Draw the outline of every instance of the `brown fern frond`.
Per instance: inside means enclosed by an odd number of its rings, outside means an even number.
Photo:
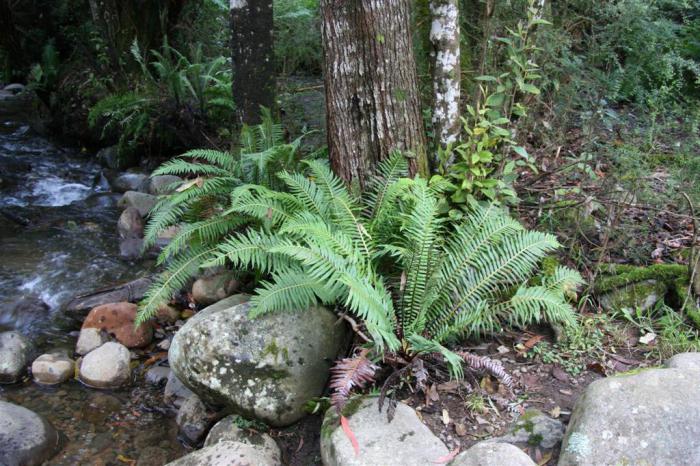
[[[501,362],[485,356],[481,356],[466,352],[456,352],[465,362],[470,369],[477,370],[483,370],[497,379],[511,390],[513,387],[513,381],[510,375],[505,370]]]
[[[331,376],[330,387],[333,391],[331,398],[331,403],[339,413],[347,402],[351,393],[354,388],[364,388],[367,383],[374,381],[374,377],[377,367],[367,358],[368,350],[364,349],[356,356],[339,360],[331,370]]]

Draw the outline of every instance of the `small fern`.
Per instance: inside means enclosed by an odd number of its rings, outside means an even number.
[[[298,167],[299,158],[298,151],[300,140],[283,144],[283,133],[280,125],[275,123],[270,112],[263,109],[262,124],[243,128],[241,140],[245,142],[239,155],[208,149],[195,149],[165,163],[153,172],[152,176],[163,175],[175,175],[188,178],[173,194],[162,196],[150,213],[145,232],[144,247],[149,248],[156,244],[160,234],[170,227],[179,226],[178,232],[159,254],[157,264],[165,266],[165,270],[151,287],[140,306],[137,322],[141,323],[153,317],[161,304],[168,301],[187,284],[189,280],[200,272],[203,265],[212,261],[212,253],[225,238],[247,225],[261,226],[267,221],[261,218],[263,212],[267,212],[268,206],[261,206],[256,210],[250,201],[259,197],[245,194],[255,182],[258,190],[282,185],[273,173]]]

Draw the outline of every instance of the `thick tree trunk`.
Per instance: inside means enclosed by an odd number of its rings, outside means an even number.
[[[398,149],[411,158],[410,166],[412,173],[427,174],[426,143],[417,84],[417,77],[410,24],[410,0],[321,0],[322,36],[325,58],[325,80],[329,153],[332,170],[347,182],[364,187],[366,178],[373,170],[377,163]]]
[[[460,38],[458,4],[458,0],[431,0],[430,9],[432,17],[430,37],[433,48],[434,63],[433,68],[433,112],[432,121],[436,145],[443,147],[450,143],[456,142],[460,132],[460,114],[459,110],[460,92]]]
[[[260,121],[260,106],[272,108],[274,103],[275,87],[275,79],[273,57],[273,9],[272,0],[230,0],[231,25],[232,37],[233,97],[236,108],[237,124],[254,124]]]

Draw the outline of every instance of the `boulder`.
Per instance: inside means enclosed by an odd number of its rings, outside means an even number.
[[[499,437],[487,440],[487,442],[500,442],[517,444],[521,446],[538,446],[545,449],[551,449],[560,443],[564,435],[564,427],[561,421],[552,418],[536,409],[528,409],[516,422],[506,435]]]
[[[645,310],[650,309],[658,302],[663,299],[667,291],[667,286],[664,282],[655,280],[645,280],[618,288],[606,293],[599,297],[600,305],[607,311],[612,312],[624,309],[634,310],[637,309]]]
[[[644,464],[663,465],[700,465],[700,450],[697,439],[700,435],[700,405],[697,401],[700,397],[700,371],[692,369],[670,369],[649,369],[629,375],[624,374],[595,381],[588,386],[575,405],[561,449],[559,466],[584,465]]]
[[[105,304],[119,302],[138,302],[143,298],[147,290],[154,281],[149,277],[143,277],[133,281],[90,293],[78,296],[72,299],[66,306],[66,311],[77,313],[86,312],[98,306]]]
[[[111,191],[123,193],[129,191],[140,191],[143,184],[148,180],[148,176],[146,174],[133,172],[126,172],[120,174],[111,180]]]
[[[127,238],[120,240],[119,246],[119,254],[121,258],[132,260],[137,259],[141,257],[143,253],[143,246],[144,242],[143,238]]]
[[[121,214],[118,221],[117,227],[120,238],[124,239],[131,238],[143,238],[144,228],[144,221],[138,210],[134,207],[127,207]]]
[[[204,447],[210,446],[220,442],[234,442],[247,444],[257,447],[269,460],[271,464],[281,464],[281,452],[274,439],[267,434],[250,429],[242,429],[235,424],[236,416],[227,416],[214,425],[207,436],[204,443]]]
[[[537,466],[530,457],[520,449],[513,445],[506,443],[479,442],[457,456],[449,465],[452,466]]]
[[[274,458],[270,457],[266,451],[256,446],[240,442],[222,441],[189,454],[170,463],[166,466],[277,466],[282,464]]]
[[[164,392],[164,401],[166,404],[174,406],[178,408],[183,404],[186,399],[193,395],[193,392],[181,382],[172,370],[170,370]]]
[[[24,373],[29,362],[31,346],[28,340],[18,332],[14,331],[0,332],[0,383],[14,383],[18,381]]]
[[[194,316],[175,334],[169,352],[170,366],[181,381],[206,401],[224,404],[241,414],[277,426],[285,426],[293,423],[305,415],[304,405],[308,400],[321,395],[329,375],[330,364],[347,345],[348,331],[332,312],[318,306],[302,311],[272,313],[255,319],[249,319],[250,306],[243,295],[235,295],[206,308]]]
[[[135,153],[127,153],[120,151],[118,145],[107,147],[99,150],[96,155],[96,158],[99,164],[106,168],[114,170],[124,170],[137,164],[138,160]]]
[[[53,457],[60,449],[60,437],[58,433],[49,422],[39,415],[23,407],[0,400],[0,464],[7,466],[30,466],[41,465]]]
[[[131,377],[130,356],[129,350],[124,346],[115,342],[107,342],[98,348],[92,351],[85,356],[80,364],[79,377],[84,384],[93,388],[108,389],[118,388],[128,383]]]
[[[679,353],[670,358],[666,363],[666,367],[670,368],[683,369],[700,370],[700,353]]]
[[[32,364],[32,374],[35,382],[40,384],[51,385],[58,384],[68,380],[75,375],[75,364],[73,360],[64,354],[60,353],[49,353],[39,356]]]
[[[158,176],[153,176],[146,180],[141,190],[150,194],[157,195],[172,194],[175,190],[175,183],[183,183],[183,179],[177,176],[171,175],[156,175]]]
[[[13,94],[17,94],[23,92],[26,88],[23,84],[17,83],[12,83],[7,85],[2,89],[6,92],[12,93]]]
[[[80,331],[76,346],[76,353],[80,355],[86,355],[91,351],[99,347],[103,344],[109,341],[109,336],[103,331],[97,328],[84,328]]]
[[[192,295],[194,300],[201,305],[209,305],[224,299],[232,295],[237,290],[239,283],[232,272],[226,271],[209,276],[201,277],[195,281],[192,287]]]
[[[139,348],[148,345],[152,340],[153,334],[153,330],[152,326],[146,323],[139,326],[135,326],[135,321],[137,313],[137,305],[125,302],[101,305],[91,310],[83,323],[82,329],[95,328],[106,332],[128,348]]]
[[[183,402],[178,411],[176,418],[176,424],[178,425],[180,434],[189,444],[195,445],[204,437],[212,423],[212,419],[209,414],[205,405],[197,395],[192,394]]]
[[[157,203],[157,197],[152,195],[135,191],[127,191],[118,202],[118,206],[121,208],[133,207],[138,210],[139,214],[143,217],[146,217],[150,211]]]
[[[347,405],[343,413],[348,419],[349,425],[359,444],[359,454],[356,455],[353,447],[348,437],[341,427],[339,417],[333,408],[326,412],[321,432],[321,455],[324,466],[371,466],[375,465],[420,466],[439,463],[448,453],[447,447],[421,421],[414,410],[404,403],[398,402],[392,421],[388,422],[386,408],[380,413],[378,406],[378,398],[367,398],[354,401],[355,406]]]

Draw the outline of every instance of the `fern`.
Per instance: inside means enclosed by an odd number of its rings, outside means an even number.
[[[177,226],[180,230],[158,256],[158,264],[166,268],[150,289],[139,310],[139,322],[143,322],[154,316],[161,303],[166,302],[204,268],[239,261],[260,270],[283,270],[287,259],[280,256],[270,259],[267,251],[237,250],[241,258],[232,252],[227,259],[217,260],[211,253],[225,246],[233,251],[239,241],[255,242],[268,248],[278,243],[272,238],[267,242],[252,230],[238,237],[236,231],[247,226],[260,226],[279,223],[286,218],[276,216],[304,208],[293,195],[270,190],[282,182],[273,175],[282,170],[293,170],[299,167],[299,139],[289,143],[283,143],[281,126],[274,122],[270,111],[263,110],[262,124],[243,128],[241,138],[244,143],[239,154],[206,149],[191,150],[165,163],[153,172],[153,176],[162,175],[176,175],[190,179],[180,185],[174,193],[162,197],[150,213],[145,232],[144,247],[149,248],[156,244],[160,234],[169,227]],[[158,73],[167,74],[168,69],[159,69]]]
[[[576,272],[565,268],[558,269],[539,286],[527,286],[540,260],[559,246],[556,239],[548,234],[528,231],[495,206],[472,206],[470,214],[461,220],[448,220],[442,216],[439,201],[443,186],[420,179],[405,179],[406,162],[399,153],[382,163],[363,200],[355,198],[322,161],[306,161],[304,172],[281,172],[278,177],[284,184],[283,191],[253,185],[238,188],[234,209],[259,220],[259,229],[237,234],[220,244],[212,263],[254,268],[269,274],[270,279],[262,282],[253,299],[252,316],[311,305],[317,302],[343,305],[363,322],[371,337],[375,352],[400,351],[410,358],[427,353],[438,353],[445,358],[454,376],[462,376],[462,364],[487,370],[506,380],[494,364],[452,352],[443,345],[455,338],[493,332],[505,325],[525,325],[540,321],[573,323],[574,310],[566,300],[582,281]]]

